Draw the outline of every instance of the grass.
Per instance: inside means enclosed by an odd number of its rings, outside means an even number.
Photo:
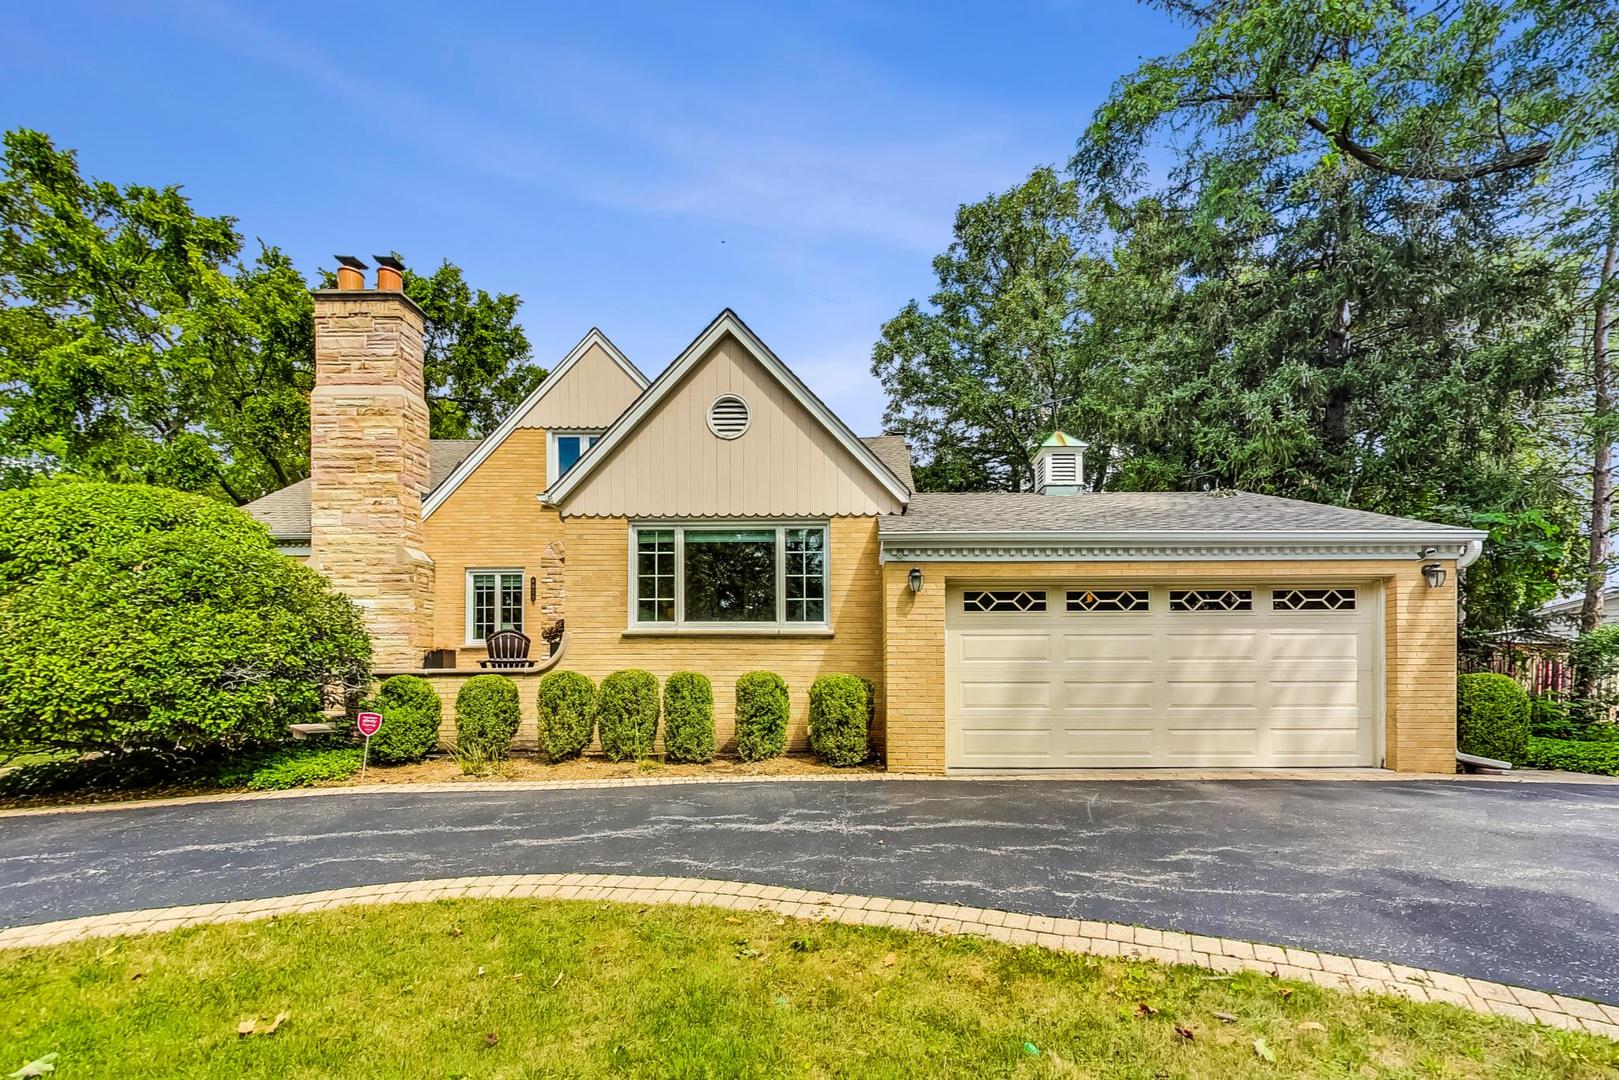
[[[0,1071],[55,1052],[59,1077],[820,1077],[1360,1077],[1598,1077],[1619,1070],[1619,1043],[1396,999],[1346,995],[1254,974],[1220,977],[1197,970],[1013,948],[973,938],[945,938],[696,908],[648,908],[593,902],[484,900],[363,908],[0,954]],[[273,1034],[238,1035],[238,1024],[257,1019],[261,1028],[285,1011],[287,1018]]]

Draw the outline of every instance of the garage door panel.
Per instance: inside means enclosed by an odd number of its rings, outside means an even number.
[[[1063,682],[1063,708],[1067,712],[1098,709],[1102,710],[1117,709],[1153,711],[1156,707],[1157,681],[1150,677],[1133,680]]]
[[[1099,629],[1094,631],[1080,632],[1067,632],[1060,635],[1056,659],[1063,661],[1105,661],[1140,662],[1143,657],[1150,655],[1154,635],[1150,632]]]
[[[1050,728],[968,727],[963,730],[963,751],[968,757],[1025,758],[1037,763],[1052,757],[1052,732]]]
[[[959,643],[960,657],[966,663],[978,661],[999,662],[1024,660],[1045,663],[1051,660],[1051,635],[1047,633],[1001,632],[962,633]]]
[[[963,612],[960,589],[951,588],[946,626],[948,764],[992,768],[1353,766],[1374,764],[1381,626],[1375,586],[1357,585],[1356,607],[1336,610],[1275,610],[1270,586],[1253,586],[1253,607],[1242,611],[1170,611],[1169,589],[1201,588],[1201,582],[1177,581],[1131,588],[1151,593],[1147,611],[1068,610],[1066,603],[1048,603],[1046,611]],[[1090,588],[1083,582],[1072,586],[1028,585],[1054,595]]]
[[[1047,713],[1052,707],[1052,686],[1048,681],[964,681],[961,685],[961,704],[968,710],[1017,710],[1036,709]]]
[[[1235,708],[1252,709],[1257,703],[1257,683],[1253,681],[1219,680],[1170,680],[1167,707],[1170,711],[1218,708]]]
[[[1260,657],[1260,634],[1251,631],[1211,627],[1208,631],[1195,633],[1171,632],[1166,635],[1167,649],[1163,654],[1165,659],[1172,661],[1258,661]]]

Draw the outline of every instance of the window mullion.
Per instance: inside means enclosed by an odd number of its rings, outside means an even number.
[[[785,540],[786,528],[778,525],[775,529],[775,576],[776,622],[778,627],[786,624],[786,591],[785,587],[786,575]]]
[[[675,526],[674,531],[674,625],[678,627],[685,624],[685,594],[684,579],[685,575],[684,554],[684,526]]]

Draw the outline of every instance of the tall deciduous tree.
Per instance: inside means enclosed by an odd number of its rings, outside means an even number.
[[[37,474],[67,472],[120,481],[140,481],[212,494],[241,503],[304,477],[308,469],[308,395],[313,383],[312,307],[306,280],[280,250],[265,245],[247,262],[233,218],[199,215],[177,187],[121,186],[82,177],[73,151],[58,150],[42,132],[6,132],[0,166],[0,483],[18,484]],[[515,318],[520,299],[473,289],[448,261],[430,275],[407,274],[406,290],[426,311],[427,388],[435,437],[484,435],[544,377]]]
[[[1032,478],[1031,451],[1041,433],[1060,426],[1079,427],[1091,356],[1084,298],[1088,260],[1083,252],[1089,226],[1074,183],[1043,167],[1010,192],[959,209],[951,248],[933,261],[939,285],[926,308],[914,300],[884,325],[873,351],[872,368],[887,392],[886,429],[905,435],[921,456],[920,483],[929,486],[1021,489]]]

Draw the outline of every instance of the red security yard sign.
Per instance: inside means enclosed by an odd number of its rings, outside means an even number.
[[[364,779],[368,762],[370,738],[379,731],[382,723],[382,715],[376,712],[362,711],[357,714],[356,721],[357,730],[365,737],[365,745],[362,757],[362,764],[361,779]]]

